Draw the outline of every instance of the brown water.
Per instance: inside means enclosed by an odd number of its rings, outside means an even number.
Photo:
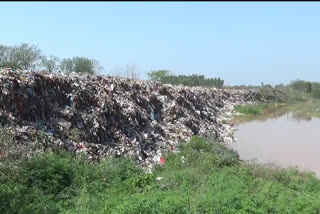
[[[262,120],[258,120],[239,124],[235,126],[235,137],[239,140],[231,146],[236,150],[237,150],[242,160],[250,160],[254,159],[260,163],[271,163],[283,167],[296,167],[303,171],[313,171],[320,179],[320,119],[318,118],[306,117],[300,114],[289,112],[273,118]]]

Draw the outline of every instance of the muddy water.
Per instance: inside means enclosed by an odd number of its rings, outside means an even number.
[[[313,171],[320,179],[320,119],[318,118],[306,117],[300,114],[289,112],[280,115],[280,116],[262,120],[256,120],[239,124],[235,126],[235,137],[239,140],[231,146],[236,150],[237,150],[242,160],[250,160],[254,159],[260,163],[272,163],[282,167],[289,167],[294,166],[303,171]]]

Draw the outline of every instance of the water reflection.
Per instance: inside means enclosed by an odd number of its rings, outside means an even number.
[[[234,123],[237,124],[247,123],[253,121],[264,121],[272,119],[275,119],[282,116],[287,114],[288,112],[285,108],[281,108],[276,111],[274,111],[266,112],[265,114],[261,115],[236,116],[234,120]]]
[[[312,117],[307,115],[302,112],[294,112],[294,114],[293,112],[291,116],[292,118],[293,119],[294,119],[298,121],[311,121],[312,119]]]
[[[302,112],[287,112],[289,111],[284,108],[281,108],[276,111],[270,112],[268,112],[262,115],[241,116],[235,117],[234,124],[236,124],[236,125],[250,122],[255,121],[260,121],[264,122],[268,120],[276,119],[284,115],[289,118],[298,121],[311,121],[313,117]]]
[[[238,151],[241,159],[248,160],[255,158],[261,163],[273,163],[283,167],[296,166],[302,170],[310,170],[316,173],[320,179],[320,134],[319,130],[320,124],[320,119],[309,116],[301,113],[280,111],[276,113],[270,114],[266,117],[258,117],[257,120],[246,121],[235,126],[236,130],[235,137],[239,140],[231,146]]]

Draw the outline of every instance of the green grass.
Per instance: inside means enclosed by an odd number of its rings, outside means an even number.
[[[267,108],[267,104],[248,104],[250,105],[246,105],[240,106],[242,105],[236,106],[235,106],[234,110],[242,114],[249,115],[258,115],[264,112]]]
[[[294,169],[277,169],[254,164],[246,164],[239,161],[236,153],[220,144],[194,136],[191,141],[182,145],[179,153],[169,153],[165,158],[165,164],[155,168],[153,174],[147,174],[138,169],[133,162],[127,159],[108,159],[103,162],[90,164],[83,159],[76,158],[66,153],[47,153],[30,159],[21,163],[7,162],[1,164],[0,173],[0,213],[102,213],[215,213],[304,213],[308,214],[320,212],[320,181],[312,174],[300,173]],[[155,180],[160,176],[162,180]]]

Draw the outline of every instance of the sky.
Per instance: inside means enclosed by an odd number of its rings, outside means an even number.
[[[209,77],[219,77],[225,80],[225,85],[260,85],[262,81],[266,84],[286,84],[293,80],[300,79],[311,81],[320,81],[320,2],[0,2],[0,44],[9,45],[17,45],[22,43],[35,44],[47,55],[54,55],[60,58],[68,58],[78,56],[84,56],[98,60],[104,68],[101,74],[110,74],[120,67],[124,69],[127,64],[135,64],[141,79],[148,79],[147,72],[154,70],[166,69],[177,75],[182,74],[186,75],[197,74]]]

